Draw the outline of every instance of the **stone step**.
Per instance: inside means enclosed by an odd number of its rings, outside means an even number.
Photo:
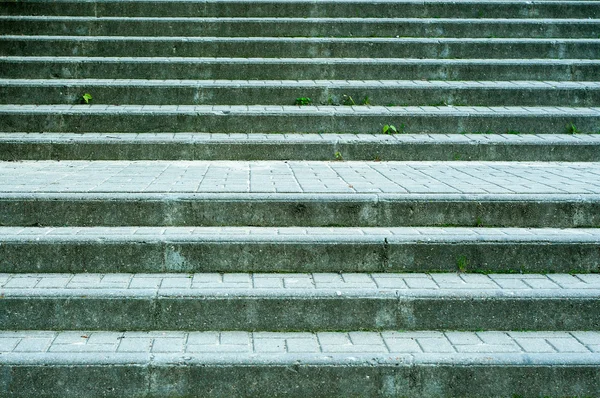
[[[0,274],[0,289],[3,295],[0,305],[3,315],[2,330],[162,330],[166,329],[203,331],[222,330],[294,331],[406,330],[598,330],[600,326],[600,274],[525,274],[497,274],[487,275],[447,273],[433,274],[357,274],[347,273],[283,274],[105,274]]]
[[[600,163],[448,162],[328,162],[288,161],[284,162],[170,161],[73,161],[47,162],[4,163],[0,165],[0,225],[9,226],[243,226],[281,227],[285,226],[330,227],[466,226],[471,227],[600,227]]]
[[[335,160],[337,153],[340,160],[397,161],[526,161],[600,162],[600,134],[438,134],[434,135],[422,134],[251,134],[169,133],[15,133],[0,133],[0,160],[6,161],[29,160],[288,160]]]
[[[497,81],[530,80],[553,81],[593,81],[598,79],[599,60],[575,59],[451,59],[355,58],[238,58],[124,57],[59,57],[47,56],[7,57],[3,55],[0,59],[0,78],[85,79],[89,78],[110,79],[216,79],[234,80],[243,77],[250,80],[284,80],[288,79],[305,80],[453,80]]]
[[[142,80],[120,79],[0,79],[0,104],[83,104],[82,94],[93,93],[93,104],[179,105],[211,105],[215,104],[238,105],[252,105],[256,104],[279,105],[307,104],[312,105],[374,105],[435,106],[455,105],[463,106],[560,106],[592,107],[600,104],[600,82],[520,81],[503,82],[493,81],[477,81],[363,80],[300,81],[294,80]]]
[[[526,58],[573,59],[596,59],[600,51],[600,39],[533,39],[529,38],[509,39],[477,38],[315,38],[311,37],[289,38],[267,37],[157,37],[109,36],[83,36],[5,35],[0,37],[0,56],[59,56],[164,57],[257,57],[278,58],[291,56],[301,58],[335,57],[340,58],[383,58],[387,57],[436,58],[448,59],[455,58],[514,59]]]
[[[600,34],[600,19],[576,19],[572,18],[550,19],[518,19],[466,18],[393,18],[386,17],[370,18],[261,18],[217,17],[203,18],[91,17],[45,16],[0,16],[0,22],[3,26],[3,34],[18,35],[131,36],[214,36],[247,37],[265,36],[280,37],[431,37],[544,38],[598,38]]]
[[[220,331],[196,332],[161,331],[139,332],[87,331],[17,331],[0,333],[0,366],[5,370],[0,377],[0,384],[7,392],[6,398],[39,396],[77,398],[82,390],[89,397],[120,398],[127,396],[164,396],[165,391],[188,397],[292,397],[345,398],[349,396],[392,397],[402,394],[412,397],[437,397],[441,390],[445,396],[595,396],[600,389],[597,373],[600,362],[600,333],[589,331],[506,332],[502,331],[458,332],[417,331],[283,333]]]
[[[2,193],[0,197],[3,212],[0,216],[0,226],[131,226],[240,226],[251,225],[263,227],[290,226],[318,227],[322,226],[367,227],[428,226],[445,228],[449,226],[592,228],[600,226],[600,195],[505,195],[386,194],[231,194],[139,193],[135,194],[119,193],[28,193],[12,194]]]
[[[124,132],[128,133],[141,132],[273,133],[382,133],[385,125],[393,125],[398,133],[514,133],[558,134],[571,133],[597,133],[600,125],[600,108],[572,107],[529,107],[407,106],[374,106],[368,105],[346,106],[207,105],[0,105],[0,132]]]
[[[101,272],[157,273],[164,272],[444,272],[461,271],[476,272],[579,273],[600,272],[600,232],[598,228],[560,229],[421,227],[371,228],[231,227],[0,227],[0,272],[12,273]]]
[[[267,0],[255,1],[240,0],[194,1],[183,0],[173,1],[97,1],[65,1],[55,2],[41,1],[4,2],[0,10],[0,15],[41,15],[46,16],[59,15],[106,17],[110,16],[177,17],[292,17],[373,17],[378,18],[398,15],[407,18],[573,18],[589,18],[600,13],[600,4],[596,1],[539,1],[527,3],[521,1],[453,0],[435,1],[409,0],[385,0],[374,3],[367,0],[359,0],[343,1],[335,0],[312,2],[300,0],[271,1]]]

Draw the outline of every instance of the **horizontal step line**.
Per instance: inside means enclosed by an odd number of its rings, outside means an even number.
[[[447,204],[451,202],[462,204],[469,202],[476,201],[480,204],[510,204],[519,202],[580,204],[600,202],[600,193],[592,193],[537,194],[519,193],[475,194],[421,193],[400,194],[396,193],[355,193],[351,194],[337,193],[246,193],[236,193],[208,192],[197,193],[181,192],[0,192],[0,202],[11,202],[22,201],[26,202],[67,201],[72,204],[79,203],[104,201],[109,202],[154,202],[159,201],[188,202],[192,201],[201,202],[205,201],[235,203],[253,202],[276,203],[295,203],[299,202],[317,204],[347,203],[352,204],[402,203],[415,204],[422,202],[434,203],[438,202]]]
[[[462,297],[503,299],[524,298],[556,298],[563,297],[600,298],[600,274],[490,274],[486,275],[447,273],[374,274],[363,273],[251,274],[245,273],[225,274],[215,273],[169,274],[98,274],[94,273],[78,274],[0,274],[0,285],[5,299],[27,296],[33,299],[37,297],[76,297],[85,292],[85,298],[105,297],[115,299],[130,297],[142,298],[169,297],[193,297],[231,299],[246,297],[276,298],[281,297],[312,298],[350,298],[393,299],[399,297],[424,298],[452,297],[458,299]]]
[[[569,107],[501,107],[461,106],[376,106],[366,105],[344,106],[316,105],[312,106],[278,105],[131,105],[14,105],[0,105],[0,114],[42,114],[50,112],[54,114],[79,114],[83,115],[102,114],[120,114],[139,115],[150,114],[157,115],[161,114],[216,115],[226,114],[231,115],[287,115],[342,116],[365,115],[399,116],[432,115],[441,116],[446,115],[467,116],[471,115],[549,117],[563,116],[600,116],[600,108]]]
[[[390,244],[414,243],[471,242],[485,243],[490,242],[519,243],[531,242],[600,243],[600,230],[595,228],[560,229],[554,228],[476,228],[454,227],[442,228],[430,227],[360,228],[345,227],[341,228],[301,227],[278,228],[274,227],[0,227],[3,243],[28,243],[37,244],[43,242],[88,242],[92,243],[131,242],[157,243],[162,242],[247,242],[308,243],[312,244],[325,243],[382,243],[384,239]]]
[[[407,331],[359,332],[277,332],[229,332],[225,331],[191,332],[161,331],[138,332],[90,331],[0,331],[1,350],[0,361],[4,364],[33,364],[39,361],[46,366],[61,364],[77,365],[140,364],[155,363],[165,365],[174,363],[179,367],[183,364],[250,364],[255,365],[292,364],[360,367],[365,366],[373,367],[373,359],[380,365],[411,366],[420,364],[485,365],[518,365],[532,367],[539,365],[600,365],[599,345],[600,333],[593,331],[565,331],[533,332],[490,331],[472,332]]]
[[[120,79],[0,79],[0,86],[5,87],[65,87],[84,86],[147,87],[176,87],[239,88],[276,88],[280,87],[293,88],[318,88],[373,89],[428,89],[458,89],[462,88],[477,89],[509,89],[513,90],[530,89],[600,89],[600,82],[590,81],[520,81],[516,80],[508,81],[469,81],[411,80],[274,80],[181,80]]]
[[[276,144],[357,144],[365,143],[384,144],[434,144],[438,145],[451,144],[496,145],[579,145],[600,144],[600,134],[443,134],[405,134],[385,135],[363,134],[317,134],[311,133],[297,134],[221,133],[70,133],[34,133],[22,132],[6,133],[0,132],[0,143],[78,143],[133,143],[143,145],[149,145],[167,143],[195,144],[224,143],[235,145],[243,145],[255,143]]]

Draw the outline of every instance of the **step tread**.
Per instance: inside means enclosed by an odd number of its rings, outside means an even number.
[[[346,133],[342,134],[296,133],[269,134],[251,133],[84,133],[64,133],[0,132],[0,143],[81,143],[85,142],[98,143],[110,143],[114,144],[123,143],[149,144],[156,143],[179,143],[183,144],[198,143],[226,143],[243,145],[250,143],[279,144],[301,144],[372,143],[393,145],[410,143],[419,144],[467,144],[480,145],[484,144],[505,145],[589,145],[600,144],[600,134],[458,134],[360,134]]]
[[[33,79],[0,79],[0,85],[4,87],[62,87],[91,86],[138,87],[188,87],[211,88],[247,88],[270,87],[303,88],[331,88],[354,89],[376,89],[380,90],[397,89],[509,89],[515,90],[528,89],[575,89],[600,90],[600,82],[592,81],[484,81],[464,81],[424,80],[222,80],[194,80],[190,79],[182,80],[124,79]]]
[[[13,243],[69,243],[86,242],[90,243],[133,242],[157,243],[162,242],[261,242],[284,243],[379,243],[383,240],[391,244],[412,243],[450,243],[469,242],[488,243],[493,242],[524,243],[528,242],[543,243],[554,243],[595,244],[600,243],[600,228],[496,228],[442,227],[341,227],[334,228],[322,227],[0,227],[0,235],[4,244]]]
[[[73,193],[128,192],[165,193],[169,192],[206,193],[210,192],[233,193],[313,193],[434,194],[568,194],[573,195],[600,194],[600,163],[592,162],[455,162],[297,161],[49,161],[24,161],[0,163],[0,192],[50,193],[54,192]]]
[[[93,298],[106,297],[115,298],[196,297],[209,298],[264,297],[286,297],[312,299],[353,297],[377,299],[401,297],[410,298],[445,297],[449,299],[480,298],[496,299],[533,298],[600,298],[600,274],[516,274],[422,273],[401,274],[339,273],[284,274],[237,273],[233,274],[207,273],[185,274],[145,274],[141,273],[98,274],[94,273],[74,274],[0,274],[0,288],[5,299],[20,297],[78,297],[85,291],[85,297]]]
[[[389,331],[375,332],[236,332],[220,331],[198,332],[157,331],[141,332],[87,331],[0,331],[0,363],[5,364],[110,364],[117,363],[166,365],[179,363],[216,365],[221,364],[284,364],[297,363],[336,366],[373,366],[373,360],[381,366],[393,364],[399,366],[456,364],[454,365],[520,365],[524,366],[549,365],[600,365],[600,332],[588,331],[517,332],[507,331],[457,332],[418,331],[412,332]]]
[[[569,116],[600,116],[600,107],[512,106],[499,107],[475,106],[381,106],[365,105],[345,106],[323,105],[306,106],[288,105],[84,105],[62,104],[58,105],[12,104],[2,104],[0,108],[0,114],[42,114],[46,113],[59,114],[121,114],[140,115],[149,114],[158,115],[181,114],[195,115],[208,114],[220,115],[224,114],[247,115],[300,115],[313,116],[355,115],[410,116],[423,115],[440,116],[449,115],[466,116],[471,115],[544,117]]]

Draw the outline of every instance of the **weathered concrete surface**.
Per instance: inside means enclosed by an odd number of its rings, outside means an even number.
[[[9,226],[227,226],[287,227],[295,226],[314,227],[372,227],[427,226],[524,227],[585,228],[600,226],[600,199],[594,195],[563,197],[558,195],[482,195],[322,194],[173,194],[126,194],[122,193],[76,194],[0,194],[0,225]]]
[[[77,329],[100,330],[261,330],[265,331],[330,330],[567,330],[598,330],[600,326],[600,275],[530,274],[524,275],[416,274],[203,274],[106,274],[48,274],[10,275],[6,281],[1,280],[0,320],[3,330],[66,330]]]
[[[518,1],[500,1],[496,2],[484,1],[385,1],[374,3],[367,1],[320,1],[316,3],[307,3],[303,0],[282,2],[260,1],[247,2],[248,1],[143,1],[129,2],[93,1],[86,2],[72,1],[63,1],[56,3],[46,1],[6,2],[0,10],[1,15],[64,15],[113,16],[145,16],[152,17],[191,16],[197,17],[212,16],[251,17],[287,17],[294,15],[317,17],[340,17],[345,18],[349,16],[378,17],[393,15],[418,18],[454,18],[458,15],[464,18],[540,18],[587,18],[600,12],[600,5],[594,1],[541,1],[529,4]]]
[[[89,133],[84,135],[75,133],[0,133],[0,160],[10,161],[21,160],[322,160],[333,160],[338,151],[343,160],[416,161],[535,161],[600,162],[600,135],[596,134],[451,134],[445,135],[399,134],[392,135],[376,134],[217,134],[195,133],[178,134],[168,133],[139,134],[133,133]]]
[[[542,107],[439,107],[433,106],[413,107],[391,106],[326,106],[304,107],[289,105],[213,105],[0,105],[0,129],[5,132],[33,131],[38,132],[126,132],[130,133],[165,132],[249,133],[336,133],[345,132],[381,134],[383,125],[390,124],[396,126],[399,133],[432,133],[436,134],[485,133],[503,133],[564,134],[570,132],[597,133],[600,125],[600,108]]]
[[[556,19],[524,18],[503,19],[483,18],[392,18],[388,17],[372,18],[351,17],[347,18],[293,18],[289,17],[267,18],[228,17],[198,18],[191,17],[179,18],[114,17],[34,16],[0,16],[0,22],[4,28],[3,34],[19,35],[84,35],[107,36],[116,35],[139,36],[202,36],[243,37],[399,37],[476,37],[583,38],[597,38],[600,33],[600,19],[569,19],[561,17]]]
[[[600,82],[541,82],[531,81],[509,82],[483,81],[424,81],[420,80],[398,81],[381,80],[359,81],[336,80],[326,81],[301,81],[240,80],[222,81],[174,80],[160,81],[140,79],[8,79],[0,81],[0,104],[30,104],[33,97],[37,104],[78,104],[82,102],[82,93],[94,93],[93,104],[148,105],[294,105],[298,98],[310,98],[311,105],[332,105],[343,106],[378,105],[383,106],[391,104],[406,106],[506,106],[563,106],[571,103],[579,107],[594,107],[600,103]]]
[[[126,57],[34,56],[18,57],[0,57],[0,74],[2,78],[88,79],[92,78],[109,79],[239,79],[242,75],[245,79],[296,80],[325,80],[329,79],[348,80],[384,80],[388,79],[411,80],[419,79],[434,80],[468,80],[509,81],[519,80],[554,81],[595,81],[600,61],[591,59],[445,59],[367,58],[243,58],[225,57],[221,58],[199,57]]]
[[[39,228],[1,227],[0,231],[3,237],[0,247],[0,271],[14,273],[43,272],[336,272],[438,272],[459,270],[470,272],[582,272],[600,272],[600,233],[598,229],[438,228],[298,228],[234,227],[147,227]]]

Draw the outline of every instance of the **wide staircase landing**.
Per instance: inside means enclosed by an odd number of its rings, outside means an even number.
[[[0,283],[0,397],[511,397],[599,397],[600,391],[600,1],[434,0],[429,1],[293,0],[128,0],[0,2]]]

